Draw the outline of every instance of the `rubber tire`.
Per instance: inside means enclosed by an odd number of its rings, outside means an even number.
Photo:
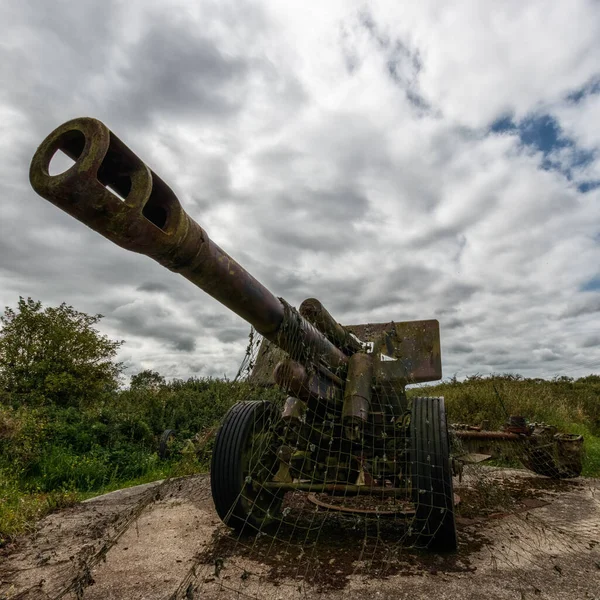
[[[242,497],[245,481],[243,470],[244,456],[256,423],[261,423],[263,427],[273,427],[280,418],[280,412],[272,402],[254,401],[235,404],[228,412],[216,436],[212,455],[210,475],[211,481],[211,491],[217,514],[225,524],[239,531],[243,529],[259,531],[275,521],[275,517],[281,506],[283,494],[278,492],[260,491],[268,497],[270,518],[261,518],[249,513]]]
[[[162,461],[170,457],[169,454],[168,442],[170,438],[175,436],[177,430],[170,429],[166,429],[161,435],[159,443],[158,456]]]
[[[411,449],[410,454],[411,468],[412,498],[415,505],[415,516],[412,529],[416,537],[415,546],[438,552],[454,552],[457,548],[457,539],[454,512],[454,500],[452,474],[449,452],[449,440],[444,401],[443,397],[419,397],[413,399],[411,414]]]

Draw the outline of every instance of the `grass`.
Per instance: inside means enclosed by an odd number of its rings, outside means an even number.
[[[59,490],[48,492],[24,492],[17,481],[4,473],[0,473],[0,547],[13,540],[17,535],[31,531],[37,521],[49,513],[72,505],[84,499],[84,494],[74,490],[69,491]]]
[[[592,434],[586,426],[578,424],[573,424],[569,432],[584,435],[584,448],[585,456],[582,475],[586,477],[600,477],[600,436]]]
[[[0,548],[14,540],[20,535],[33,531],[36,522],[48,514],[74,505],[84,500],[117,490],[173,477],[180,477],[207,471],[207,464],[184,458],[158,464],[139,477],[126,480],[112,479],[105,485],[92,490],[64,489],[45,491],[24,488],[22,482],[5,472],[0,472]]]

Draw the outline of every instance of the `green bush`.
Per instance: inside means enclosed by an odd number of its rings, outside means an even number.
[[[97,331],[94,327],[103,315],[87,315],[64,303],[57,307],[42,307],[41,302],[20,297],[16,310],[6,306],[4,314],[0,315],[0,388],[0,399],[3,404],[38,406],[46,405],[75,406],[100,400],[106,393],[116,390],[122,365],[113,361],[122,342],[111,340]]]
[[[174,429],[177,433],[176,458],[182,459],[179,453],[186,440],[217,426],[229,407],[239,400],[266,395],[275,398],[277,391],[256,392],[246,384],[209,379],[204,380],[190,379],[151,389],[139,387],[114,393],[104,399],[101,405],[77,408],[52,406],[32,407],[25,405],[18,408],[4,407],[0,408],[0,466],[5,468],[20,481],[24,489],[47,491],[55,489],[100,490],[111,482],[139,478],[157,468],[159,439],[165,429]]]

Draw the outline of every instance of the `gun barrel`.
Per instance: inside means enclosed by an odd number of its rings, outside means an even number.
[[[260,333],[290,353],[293,359],[322,360],[335,368],[344,367],[347,361],[346,356],[289,306],[274,295],[208,237],[207,233],[186,213],[173,191],[100,121],[90,118],[78,118],[61,125],[44,140],[33,157],[30,168],[30,183],[37,193],[92,229],[123,248],[146,255],[172,271],[179,273],[251,324]],[[49,175],[49,165],[54,155],[60,149],[76,162],[68,169],[59,175]],[[300,354],[301,345],[288,332],[300,337],[312,349],[311,356]]]
[[[167,268],[184,276],[250,323],[262,334],[267,335],[277,331],[283,319],[283,307],[278,299],[208,237],[206,233],[183,209],[174,192],[102,123],[92,118],[80,118],[65,123],[50,134],[42,143],[33,157],[30,170],[30,181],[36,192],[72,216],[121,247],[149,256]],[[58,150],[62,150],[77,162],[62,174],[51,176],[48,170],[51,159]]]
[[[299,308],[300,314],[311,323],[329,339],[335,345],[349,355],[362,351],[361,343],[351,335],[349,331],[335,320],[319,300],[314,298],[310,298],[303,301]]]

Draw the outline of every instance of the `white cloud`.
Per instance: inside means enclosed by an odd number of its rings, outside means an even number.
[[[580,291],[598,272],[600,261],[600,189],[580,194],[576,182],[600,176],[597,95],[586,96],[576,103],[566,97],[594,79],[600,47],[600,8],[594,2],[533,3],[408,3],[308,2],[292,11],[288,3],[229,3],[179,1],[166,10],[161,3],[139,1],[92,8],[81,2],[74,11],[41,3],[0,7],[0,118],[0,203],[0,302],[14,305],[20,293],[55,305],[63,300],[86,312],[105,314],[104,332],[127,341],[121,355],[132,371],[151,366],[170,376],[234,373],[245,348],[246,324],[187,282],[143,257],[118,249],[36,196],[27,184],[28,161],[44,135],[69,117],[88,114],[102,119],[174,188],[187,210],[219,244],[276,293],[297,305],[307,296],[318,296],[340,322],[439,317],[442,327],[445,374],[502,371],[549,375],[563,371],[583,372],[600,363],[600,351],[591,343],[600,329],[595,293]],[[594,156],[570,181],[559,171],[542,169],[542,153],[521,145],[517,133],[489,134],[488,125],[506,113],[519,118],[537,111],[552,113],[565,134]],[[571,159],[565,149],[554,156],[566,166]]]
[[[580,101],[576,102],[564,103],[557,106],[554,111],[564,131],[576,140],[578,144],[585,148],[600,148],[600,94],[597,93],[584,96]],[[596,175],[600,174],[597,170]]]
[[[513,112],[520,118],[537,106],[557,101],[570,91],[581,86],[597,73],[597,46],[600,33],[597,4],[590,0],[550,3],[539,0],[527,4],[514,0],[499,3],[464,0],[442,5],[434,1],[389,4],[375,3],[372,8],[373,17],[393,37],[397,36],[419,50],[423,63],[423,69],[420,77],[421,89],[427,99],[451,120],[474,127],[483,127],[504,112]]]

